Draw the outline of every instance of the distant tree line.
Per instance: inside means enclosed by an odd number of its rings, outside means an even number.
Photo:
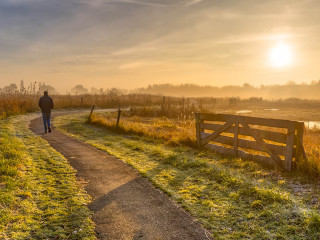
[[[150,85],[145,88],[140,88],[133,91],[136,93],[147,94],[151,94],[173,96],[182,97],[180,96],[189,97],[214,97],[218,98],[231,97],[238,97],[242,98],[261,97],[267,99],[281,99],[291,98],[314,99],[320,99],[320,80],[318,81],[313,81],[309,84],[304,83],[302,84],[296,84],[295,82],[291,81],[284,85],[262,85],[259,87],[255,87],[247,83],[246,83],[241,86],[232,86],[232,85],[220,87],[212,86],[201,86],[194,84],[183,84],[179,85],[167,84],[158,84]]]
[[[0,89],[0,93],[13,93],[32,94],[41,94],[45,91],[47,91],[51,93],[49,94],[55,95],[59,94],[57,90],[53,87],[44,83],[38,82],[40,83],[34,82],[30,82],[29,84],[25,85],[24,81],[22,79],[20,82],[20,87],[13,83]]]
[[[178,85],[168,84],[158,84],[150,85],[145,88],[139,88],[129,92],[126,90],[115,88],[105,89],[92,87],[89,89],[80,84],[75,85],[71,90],[66,92],[68,95],[102,95],[117,96],[127,94],[145,94],[170,96],[179,97],[197,97],[230,98],[230,104],[236,104],[238,98],[244,99],[254,97],[268,99],[286,99],[290,98],[313,99],[320,99],[320,80],[316,81],[313,81],[309,84],[305,83],[301,84],[296,84],[295,82],[291,81],[283,85],[262,85],[259,87],[255,87],[247,83],[246,83],[241,86],[230,85],[221,87],[211,86],[202,86],[194,84],[182,84]],[[37,94],[42,94],[45,90],[49,91],[51,95],[59,95],[58,91],[53,87],[44,83],[32,82],[26,85],[24,83],[22,79],[20,82],[20,87],[13,83],[0,89],[0,93],[14,93]]]
[[[75,95],[88,95],[86,94],[95,95],[102,95],[117,96],[122,95],[128,93],[128,91],[116,88],[106,89],[101,88],[99,89],[92,87],[91,87],[90,91],[82,85],[80,84],[77,85],[71,89],[70,94]]]
[[[27,84],[25,84],[23,80],[20,81],[20,85],[19,87],[15,84],[13,83],[9,85],[2,88],[0,86],[0,93],[11,93],[34,94],[43,94],[44,91],[48,91],[51,95],[59,95],[59,92],[53,87],[44,83],[40,82],[31,82]],[[65,91],[69,95],[99,95],[118,96],[129,93],[128,92],[127,90],[126,90],[115,88],[106,89],[100,88],[91,87],[90,90],[82,85],[81,84],[77,84],[69,91]]]

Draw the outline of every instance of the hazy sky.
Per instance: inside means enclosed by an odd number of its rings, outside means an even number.
[[[246,82],[258,86],[262,84],[284,84],[291,80],[300,83],[320,79],[320,0],[314,0],[178,0],[0,0],[0,88],[12,82],[18,84],[22,78],[25,82],[38,81],[53,85],[62,93],[79,82],[88,88],[92,86],[105,88],[114,87],[131,89],[157,83],[190,83],[219,86],[232,84],[241,85]],[[273,66],[269,59],[270,52],[281,42],[290,52],[290,64],[280,67]]]

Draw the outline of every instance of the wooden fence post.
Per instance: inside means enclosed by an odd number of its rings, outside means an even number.
[[[239,125],[239,121],[237,117],[235,124],[234,140],[234,153],[235,157],[238,157],[238,141]]]
[[[163,96],[162,103],[161,107],[163,111],[165,108],[165,96]]]
[[[200,115],[199,113],[195,113],[196,123],[196,130],[197,146],[200,147],[201,147],[201,134],[200,130],[201,132],[200,127]]]
[[[303,141],[304,127],[304,123],[298,123],[296,127],[297,131],[296,148],[296,155],[295,157],[298,162],[301,157],[306,158],[303,146]]]
[[[287,139],[286,144],[285,162],[285,166],[284,167],[286,171],[291,171],[292,169],[292,161],[293,155],[294,143],[295,131],[295,127],[296,126],[292,125],[288,127]]]
[[[95,105],[93,105],[90,113],[89,118],[90,118],[92,114],[95,107]]]
[[[183,107],[183,117],[185,114],[185,100],[183,96],[183,105],[182,103]]]
[[[120,103],[119,102],[118,113],[116,126],[118,129],[119,125],[120,118],[121,112],[120,107]]]

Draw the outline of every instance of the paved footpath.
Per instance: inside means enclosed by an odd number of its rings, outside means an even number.
[[[43,127],[42,119],[38,118],[30,121],[30,127],[35,133],[40,135],[49,142],[50,145],[65,156],[73,167],[77,170],[77,178],[84,179],[87,183],[85,189],[92,198],[92,203],[88,206],[94,212],[93,219],[96,225],[96,230],[98,239],[119,240],[129,240],[133,239],[150,240],[207,240],[209,235],[198,223],[194,222],[190,215],[186,213],[176,205],[162,192],[156,189],[144,178],[139,175],[138,172],[125,163],[112,156],[93,147],[87,144],[74,139],[55,129],[49,134],[43,134]]]

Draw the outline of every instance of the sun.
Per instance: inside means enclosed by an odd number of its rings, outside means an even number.
[[[278,42],[277,45],[270,49],[269,56],[269,62],[272,67],[280,68],[289,66],[291,65],[293,61],[292,50],[290,46],[290,45],[287,44],[282,42]]]

